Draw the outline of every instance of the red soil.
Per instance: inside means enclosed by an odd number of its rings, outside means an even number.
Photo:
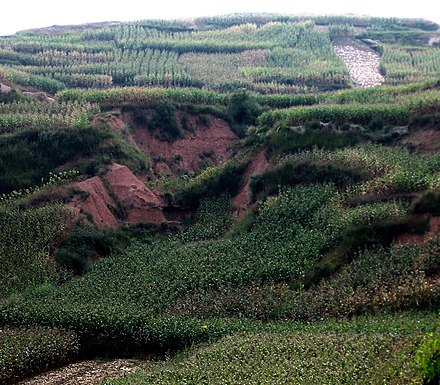
[[[100,177],[96,176],[74,185],[75,188],[86,192],[85,196],[79,193],[72,199],[69,205],[75,209],[78,218],[85,217],[87,220],[87,213],[96,225],[103,227],[118,227],[119,221],[108,207],[116,207],[120,204],[126,216],[124,222],[130,224],[149,223],[160,224],[166,220],[163,213],[163,208],[164,204],[157,193],[145,186],[143,182],[139,179],[125,166],[113,163],[109,171],[104,177],[106,185]]]
[[[252,161],[246,168],[243,174],[242,179],[242,184],[239,192],[234,198],[234,203],[237,208],[237,216],[240,218],[245,215],[250,204],[251,196],[251,192],[249,187],[252,175],[263,172],[269,165],[269,163],[266,158],[266,154],[265,150],[261,150],[255,157]]]
[[[87,192],[87,196],[84,200],[84,196],[78,194],[72,200],[69,205],[74,208],[79,218],[81,214],[88,213],[95,224],[102,227],[109,227],[116,228],[118,225],[118,221],[107,205],[115,205],[115,202],[106,189],[100,177],[97,176],[78,183],[74,186],[78,189]]]
[[[116,131],[121,131],[125,127],[125,123],[115,115],[112,113],[110,113],[106,115],[99,115],[94,117],[93,120],[93,124],[96,124],[95,125],[100,123],[110,125],[110,127]]]
[[[187,131],[183,130],[184,134],[183,137],[171,142],[159,139],[155,134],[154,130],[151,130],[134,122],[130,113],[123,113],[122,120],[128,122],[133,131],[129,135],[129,140],[143,152],[151,157],[153,170],[156,176],[167,174],[172,174],[175,170],[188,171],[199,171],[203,167],[203,163],[200,157],[202,153],[214,155],[206,160],[217,165],[225,160],[230,159],[233,154],[233,146],[237,139],[237,137],[232,131],[226,121],[216,117],[210,116],[211,123],[209,127],[204,127],[197,123],[196,116],[188,115],[189,124],[194,128],[194,132]],[[176,112],[176,122],[180,125],[181,117],[182,113]],[[112,126],[116,126],[115,121]]]
[[[109,188],[113,195],[123,207],[127,215],[126,223],[132,224],[136,224],[144,222],[159,224],[165,221],[163,210],[164,205],[157,194],[152,190],[146,187],[144,183],[139,179],[125,166],[113,163],[105,178],[108,184]]]
[[[430,225],[429,223],[430,229],[428,235],[428,236],[433,237],[439,234],[440,234],[440,217],[432,217],[430,220]]]
[[[181,126],[182,112],[178,110],[175,115],[175,120],[183,133],[183,137],[172,142],[161,139],[158,130],[153,130],[141,124],[136,123],[131,112],[123,112],[113,111],[94,118],[93,123],[97,124],[101,123],[110,125],[114,131],[122,132],[127,125],[131,128],[124,133],[131,144],[150,157],[154,176],[178,174],[182,172],[197,172],[210,164],[218,164],[232,157],[234,144],[238,138],[232,131],[227,122],[222,119],[209,115],[210,123],[209,128],[197,123],[197,116],[188,114],[188,124],[193,127],[193,131],[184,130]],[[150,118],[151,113],[145,112],[146,116]]]
[[[416,234],[404,233],[406,234],[401,234],[397,236],[394,240],[394,244],[399,245],[407,244],[411,244],[415,245],[424,243],[425,241],[425,235],[421,234]]]

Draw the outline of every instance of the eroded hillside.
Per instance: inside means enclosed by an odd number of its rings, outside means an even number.
[[[11,384],[59,366],[65,369],[29,379],[28,383],[128,384],[173,383],[261,383],[347,384],[360,383],[405,384],[431,381],[425,365],[435,365],[438,349],[438,308],[440,301],[440,160],[438,152],[440,104],[438,47],[434,46],[439,26],[425,20],[342,17],[303,17],[272,15],[235,15],[182,21],[147,21],[34,30],[0,39],[0,383]],[[112,362],[84,359],[112,357]]]

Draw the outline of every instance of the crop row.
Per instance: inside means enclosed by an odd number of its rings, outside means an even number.
[[[14,383],[28,376],[40,373],[41,371],[56,367],[70,362],[77,357],[79,350],[79,342],[77,336],[71,332],[54,329],[37,327],[22,329],[8,329],[4,331],[0,331],[0,382],[5,385]]]
[[[51,94],[55,94],[57,92],[66,88],[65,84],[55,79],[49,78],[42,76],[30,74],[20,70],[14,68],[4,67],[2,72],[3,72],[5,78],[17,84],[24,86],[28,86],[33,87]]]
[[[56,283],[60,276],[60,272],[50,254],[59,240],[67,229],[68,222],[72,217],[72,212],[58,204],[25,210],[21,209],[8,210],[0,212],[1,223],[0,232],[0,255],[1,267],[0,298],[5,298],[7,294],[22,290],[29,286],[35,286]]]
[[[403,149],[388,148],[376,145],[365,145],[333,151],[329,151],[316,149],[312,151],[306,151],[288,156],[292,161],[303,162],[333,162],[342,163],[354,168],[366,171],[370,175],[370,179],[347,189],[347,193],[350,197],[354,195],[375,194],[382,195],[422,191],[426,189],[438,189],[440,182],[440,158],[439,154],[425,155],[414,155]]]
[[[51,104],[34,101],[19,101],[21,102],[4,103],[0,103],[0,114],[23,114],[30,113],[50,115],[57,114],[64,114],[69,115],[75,112],[91,115],[99,113],[100,109],[98,105],[94,105],[88,102],[81,103],[77,101],[56,102]]]
[[[432,79],[438,79],[440,76],[440,48],[432,48],[412,49],[402,48],[390,45],[384,45],[383,50],[383,54],[381,58],[381,67],[386,76],[387,83],[392,84],[406,84],[410,82],[417,82]]]
[[[364,104],[330,105],[325,104],[321,105],[306,107],[299,107],[283,110],[272,110],[261,115],[258,120],[260,126],[268,127],[272,127],[277,124],[283,124],[293,126],[300,125],[309,120],[316,119],[323,122],[349,122],[359,124],[366,124],[373,120],[373,118],[378,118],[390,124],[405,124],[409,118],[409,113],[407,109],[404,105],[368,105]]]
[[[178,103],[211,104],[217,104],[224,105],[228,102],[229,98],[227,94],[221,94],[213,92],[196,89],[190,89],[168,88],[170,89],[158,88],[127,87],[123,88],[114,88],[103,90],[68,90],[57,93],[57,99],[61,101],[72,101],[77,100],[81,102],[86,102],[104,104],[119,104],[148,104],[155,103],[162,100],[169,100]]]
[[[32,74],[55,78],[60,80],[70,87],[90,87],[94,84],[88,84],[84,81],[79,84],[74,82],[75,77],[90,75],[105,75],[112,78],[105,82],[101,81],[100,86],[107,86],[113,83],[117,84],[132,85],[136,83],[135,78],[140,76],[160,84],[162,80],[169,79],[177,84],[186,82],[190,84],[190,79],[185,70],[177,61],[178,57],[177,52],[171,51],[150,50],[140,51],[115,49],[113,53],[90,55],[92,54],[61,52],[52,56],[50,51],[37,64],[33,55],[28,55],[34,62],[21,60],[22,65],[21,69]],[[69,59],[71,55],[78,57],[73,60]],[[98,58],[93,60],[94,55]]]
[[[343,95],[343,93],[325,96],[322,98],[329,100],[329,104],[325,103],[307,106],[301,106],[284,109],[273,110],[263,113],[258,119],[260,126],[272,127],[276,124],[299,125],[309,120],[317,119],[323,122],[346,122],[360,124],[367,124],[375,119],[380,119],[387,124],[402,125],[407,124],[411,116],[416,113],[433,113],[438,112],[439,108],[440,94],[438,91],[426,91],[428,92],[417,93],[399,96],[393,99],[386,95],[380,96],[379,100],[387,100],[393,103],[388,104],[380,103],[373,104],[369,103],[361,103],[331,104],[332,101]],[[305,95],[291,98],[293,100],[306,101],[302,104],[315,104],[313,103],[320,100],[313,95]],[[268,97],[269,102],[277,98]],[[374,98],[376,93],[370,94]]]
[[[299,284],[321,257],[321,253],[336,244],[347,226],[379,220],[388,216],[404,215],[405,210],[396,204],[384,204],[378,210],[374,205],[343,212],[336,190],[330,186],[310,185],[284,190],[277,199],[267,201],[260,209],[250,232],[233,239],[199,240],[220,236],[228,222],[223,215],[213,214],[206,210],[202,212],[198,222],[205,225],[197,227],[186,235],[192,242],[185,243],[180,239],[156,242],[148,247],[142,242],[134,242],[124,255],[114,256],[99,262],[91,272],[81,279],[73,280],[62,288],[48,290],[39,299],[31,293],[7,303],[0,311],[0,324],[24,325],[34,323],[63,327],[77,331],[84,339],[97,344],[122,344],[127,342],[138,344],[157,344],[160,333],[164,333],[162,344],[169,344],[168,336],[176,339],[176,332],[183,326],[182,338],[187,338],[186,330],[199,331],[195,334],[203,337],[204,331],[197,322],[173,318],[161,321],[155,318],[175,311],[174,306],[177,300],[185,298],[195,292],[221,289],[229,285],[238,286],[270,280]],[[210,206],[220,211],[228,208],[221,203]],[[211,225],[210,221],[221,221]],[[339,212],[345,215],[334,215]]]
[[[9,133],[19,130],[32,128],[37,129],[61,128],[62,127],[76,126],[80,127],[88,123],[92,115],[100,111],[99,106],[88,103],[68,102],[55,103],[51,104],[46,103],[26,102],[19,102],[10,104],[0,104],[0,134]]]
[[[188,355],[182,358],[152,365],[147,370],[138,372],[123,378],[103,381],[105,385],[128,385],[132,384],[147,385],[190,383],[218,385],[228,383],[281,385],[296,384],[326,384],[331,385],[354,384],[406,384],[421,380],[414,372],[412,366],[405,363],[412,360],[410,350],[417,346],[417,337],[398,336],[394,334],[382,335],[366,335],[362,333],[339,334],[333,333],[263,333],[259,332],[226,337],[213,345],[191,350]]]

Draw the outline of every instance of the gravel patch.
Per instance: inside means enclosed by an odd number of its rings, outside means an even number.
[[[345,38],[334,39],[333,45],[336,53],[344,62],[347,65],[353,86],[359,88],[366,88],[378,86],[385,82],[385,77],[379,72],[380,59],[380,55],[366,45],[354,39]]]

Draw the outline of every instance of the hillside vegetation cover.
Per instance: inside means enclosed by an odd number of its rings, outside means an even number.
[[[144,371],[120,379],[106,380],[102,384],[216,383],[319,384],[433,384],[439,377],[440,242],[438,225],[440,212],[440,154],[430,148],[439,140],[440,104],[438,46],[429,46],[426,37],[438,34],[436,24],[424,20],[341,17],[302,17],[268,14],[238,15],[175,21],[158,20],[25,31],[0,39],[0,81],[13,89],[0,98],[0,383],[13,383],[29,375],[90,356],[128,356],[153,354]],[[148,185],[159,188],[166,208],[183,214],[159,225],[143,223],[111,229],[97,228],[91,215],[72,209],[72,197],[85,201],[91,193],[77,188],[77,182],[91,178],[104,180],[112,161],[125,165]],[[155,130],[157,143],[172,148],[186,135],[208,131],[222,118],[240,138],[231,152],[218,159],[209,150],[196,155],[204,165],[201,170],[184,169],[169,175],[153,175],[149,154],[143,152],[134,135]],[[347,67],[332,48],[332,38],[375,38],[386,85],[369,89],[352,89]],[[106,207],[119,219],[125,219],[124,207],[114,194],[115,203]],[[35,89],[54,95],[54,101],[35,100]]]

